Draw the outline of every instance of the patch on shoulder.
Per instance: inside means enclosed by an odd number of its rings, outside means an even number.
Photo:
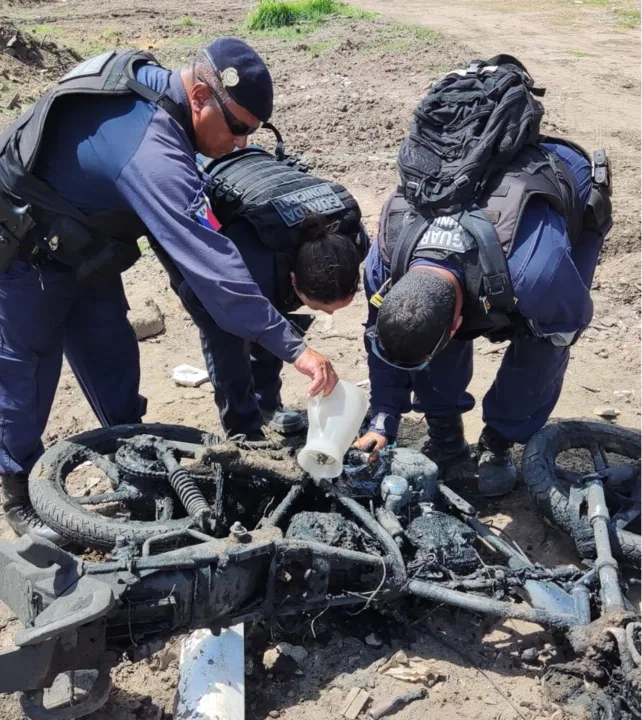
[[[329,215],[346,208],[329,183],[325,183],[295,191],[271,200],[272,204],[288,227],[292,227],[300,223],[307,215],[317,213]]]
[[[446,250],[450,252],[460,253],[464,253],[472,249],[476,246],[474,241],[470,234],[451,216],[442,216],[436,218],[426,230],[417,244],[415,252],[423,250]]]
[[[95,57],[89,58],[75,67],[68,73],[59,80],[59,84],[72,79],[83,77],[98,75],[102,72],[103,68],[116,52],[115,50],[111,50]]]

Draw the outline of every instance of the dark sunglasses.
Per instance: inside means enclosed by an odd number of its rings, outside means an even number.
[[[222,112],[227,125],[233,136],[249,136],[258,130],[258,127],[252,127],[237,118],[227,107],[224,101],[212,86],[202,76],[198,75],[197,77],[199,81],[207,86],[217,102]]]
[[[436,355],[443,350],[450,340],[450,326],[446,326],[442,335],[439,341],[431,353],[421,363],[413,365],[401,362],[393,361],[387,357],[384,349],[379,340],[376,330],[376,326],[366,329],[365,337],[370,344],[372,351],[376,357],[386,364],[398,370],[409,372],[419,372],[425,370]]]

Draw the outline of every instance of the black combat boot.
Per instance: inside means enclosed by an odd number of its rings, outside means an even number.
[[[478,445],[478,469],[479,479],[478,484],[480,495],[487,497],[497,497],[505,495],[514,489],[517,479],[517,470],[513,460],[512,448],[514,444],[492,428],[486,425],[481,434]]]
[[[439,467],[439,477],[444,480],[451,479],[471,469],[469,444],[465,441],[462,416],[458,415],[436,418],[426,418],[428,426],[428,439],[421,451]]]
[[[285,409],[280,405],[275,411],[261,411],[263,416],[264,421],[268,428],[280,434],[285,435],[294,434],[300,432],[306,428],[306,423],[302,415],[295,411]]]
[[[26,475],[0,475],[2,491],[2,501],[5,518],[8,524],[19,537],[28,534],[40,536],[58,545],[63,544],[63,537],[47,526],[39,517],[31,504],[28,493],[28,479]]]

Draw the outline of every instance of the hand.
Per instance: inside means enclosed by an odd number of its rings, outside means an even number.
[[[308,398],[316,395],[323,391],[324,396],[329,395],[336,386],[338,379],[330,361],[322,354],[309,347],[292,363],[296,369],[303,374],[312,378],[312,382],[308,389]]]
[[[388,442],[385,436],[373,431],[369,431],[353,443],[353,447],[370,453],[368,460],[372,463],[376,461],[380,450],[387,446]]]

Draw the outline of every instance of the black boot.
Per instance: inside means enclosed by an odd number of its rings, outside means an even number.
[[[282,435],[288,435],[298,433],[302,431],[306,428],[306,423],[302,415],[295,411],[285,409],[280,405],[275,411],[261,411],[263,416],[264,421],[268,428]]]
[[[471,468],[469,446],[465,439],[463,422],[461,414],[455,416],[436,418],[426,418],[429,431],[427,440],[421,451],[438,466],[440,479],[452,479],[460,475],[465,475]]]
[[[5,518],[8,524],[19,537],[28,534],[40,536],[58,545],[62,544],[63,537],[43,523],[32,506],[28,494],[28,479],[26,475],[0,475],[2,491],[2,501]]]
[[[479,478],[478,485],[480,494],[486,497],[498,497],[506,494],[514,489],[517,479],[517,470],[513,460],[512,450],[513,444],[492,428],[485,426],[480,437],[478,445],[478,470]]]

